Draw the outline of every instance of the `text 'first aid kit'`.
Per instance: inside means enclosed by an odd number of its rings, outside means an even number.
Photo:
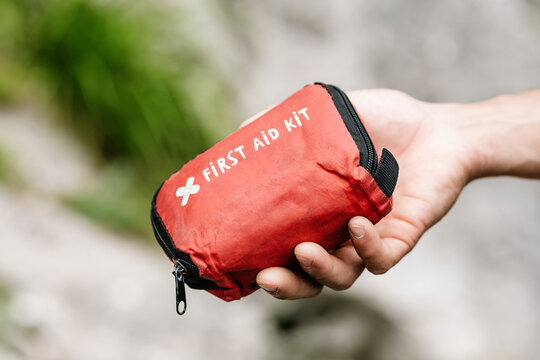
[[[204,289],[227,301],[238,299],[259,289],[254,279],[260,270],[274,266],[289,266],[295,262],[294,247],[303,242],[316,242],[329,251],[348,239],[347,220],[359,214],[376,223],[391,211],[392,195],[398,176],[398,164],[388,149],[382,149],[379,160],[376,149],[358,113],[344,92],[334,86],[317,83],[303,88],[246,126],[241,128],[186,164],[163,183],[152,200],[151,219],[156,238],[174,265],[178,313],[184,313],[186,306],[184,283],[195,289]]]

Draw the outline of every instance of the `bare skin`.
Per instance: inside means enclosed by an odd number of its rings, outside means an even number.
[[[508,175],[540,179],[540,89],[514,95],[508,95],[477,103],[465,104],[436,104],[421,102],[403,93],[392,90],[365,90],[348,93],[376,145],[390,149],[400,164],[399,180],[393,196],[394,204],[392,212],[374,226],[365,218],[358,216],[349,221],[350,240],[337,249],[330,253],[317,244],[308,242],[300,244],[295,248],[295,254],[303,270],[295,272],[285,268],[275,267],[262,270],[257,277],[257,283],[274,297],[282,299],[296,299],[317,296],[325,285],[336,290],[348,289],[365,269],[375,274],[384,274],[414,247],[424,232],[436,223],[448,212],[467,183],[477,178],[487,176]]]

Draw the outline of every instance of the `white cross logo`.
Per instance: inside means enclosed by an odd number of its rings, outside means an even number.
[[[187,180],[186,185],[182,187],[179,187],[176,192],[176,197],[182,197],[181,207],[186,205],[191,194],[196,194],[200,190],[200,186],[196,184],[194,186],[194,182],[195,178],[190,176]]]

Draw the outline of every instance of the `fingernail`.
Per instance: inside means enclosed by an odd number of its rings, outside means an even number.
[[[300,264],[304,267],[308,267],[308,268],[312,266],[313,262],[313,260],[308,258],[302,257],[297,255],[297,258]]]
[[[351,227],[351,235],[356,239],[361,239],[364,237],[365,233],[363,226],[361,225],[352,224]]]
[[[259,284],[261,283],[257,284],[263,289],[268,292],[271,293],[273,293],[277,291],[277,287],[272,285],[264,284]]]

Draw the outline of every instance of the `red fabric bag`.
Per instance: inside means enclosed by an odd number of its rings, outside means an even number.
[[[153,199],[151,217],[156,238],[174,264],[177,292],[177,312],[182,313],[186,307],[184,282],[193,288],[204,289],[227,301],[239,299],[258,289],[255,278],[259,270],[273,266],[288,266],[295,261],[293,250],[301,242],[316,242],[329,251],[348,239],[347,222],[352,216],[363,215],[375,224],[390,211],[392,206],[391,196],[397,181],[398,165],[389,150],[383,149],[379,162],[375,147],[357,113],[344,92],[334,86],[316,83],[305,87],[246,126],[238,130],[186,164],[163,183]]]

